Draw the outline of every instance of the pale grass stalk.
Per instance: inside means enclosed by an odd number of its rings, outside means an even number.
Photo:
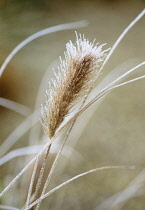
[[[84,111],[94,103],[98,100],[98,98],[102,97],[107,92],[111,90],[112,87],[113,89],[113,85],[114,85],[119,82],[119,81],[123,79],[130,74],[136,70],[144,65],[145,65],[145,61],[141,63],[129,70],[127,72],[123,74],[112,82],[99,92],[99,94],[95,97],[82,108],[83,109],[79,111],[81,112],[76,114],[76,115],[82,113]],[[141,77],[144,78],[145,76],[145,75],[143,76]],[[135,82],[135,79],[134,80]]]
[[[42,191],[41,196],[43,196],[46,190],[51,179],[52,175],[54,171],[59,158],[61,154],[65,144],[66,144],[66,142],[71,131],[75,122],[75,120],[71,125],[64,139],[62,144],[56,157],[50,171],[46,180]],[[46,166],[46,162],[47,162],[50,149],[53,143],[52,141],[52,144],[49,145],[47,150],[46,155],[43,161],[39,177],[38,178],[37,184],[36,187],[36,192],[35,190],[33,198],[37,198],[37,194],[40,187],[44,171]],[[27,199],[27,203],[25,207],[27,210],[28,206],[29,202],[30,202],[30,198],[32,190],[32,185],[33,185],[36,172],[36,170],[38,166],[38,161],[37,161],[35,166],[33,172],[31,180],[32,184],[31,182],[31,191],[29,193],[29,195]],[[41,202],[36,206],[36,210],[39,209]],[[30,186],[29,189],[30,190]]]
[[[38,117],[39,111],[35,111],[35,112],[25,119],[12,133],[8,136],[0,147],[0,157],[1,157],[16,143],[23,134],[24,134],[33,126],[40,120],[37,117],[36,121],[31,122],[32,120],[33,115],[37,115]]]
[[[133,166],[103,166],[105,167],[101,167],[93,169],[90,170],[75,176],[72,178],[64,182],[51,190],[38,199],[29,206],[28,209],[24,209],[24,210],[28,210],[30,209],[42,200],[44,199],[64,186],[68,184],[77,179],[89,174],[97,171],[112,169],[128,169],[133,170],[137,167]]]
[[[14,158],[20,157],[23,156],[33,155],[38,153],[41,149],[43,146],[44,148],[44,144],[39,144],[41,145],[36,145],[32,146],[24,147],[17,149],[11,151],[1,158],[0,159],[0,166],[1,166],[10,161]],[[67,146],[66,150],[68,151],[65,151],[64,156],[68,157],[68,153],[69,155],[72,151],[75,152],[73,149]],[[76,157],[78,155],[77,159],[78,158],[81,157],[81,155],[80,157],[76,151],[76,155],[75,153]],[[56,151],[53,151],[53,154],[56,154]]]
[[[19,208],[11,207],[13,206],[0,205],[0,209],[5,210],[21,210]]]
[[[106,75],[105,76],[99,84],[95,87],[94,88],[91,92],[88,99],[89,100],[93,98],[98,93],[110,83],[127,71],[137,65],[138,65],[138,63],[142,62],[142,59],[138,58],[134,58],[130,59],[124,62],[119,65],[118,65],[114,68]],[[127,80],[129,76],[128,76],[125,78],[127,82]]]
[[[37,156],[34,166],[33,172],[31,178],[29,186],[27,198],[25,208],[27,209],[29,204],[32,193],[32,189],[33,187],[34,181],[36,174],[37,169],[39,161],[41,157],[41,155],[40,155],[38,156]],[[42,152],[41,154],[43,154]],[[50,144],[51,146],[51,143]],[[45,153],[45,150],[44,151]]]
[[[33,164],[35,160],[41,156],[49,145],[50,144],[52,143],[50,142],[48,142],[41,150],[31,161],[27,164],[15,178],[10,182],[4,190],[0,193],[0,197],[2,197],[14,184],[24,173],[24,172],[28,170],[29,167]]]
[[[130,74],[136,70],[140,67],[144,65],[145,65],[145,62],[143,62],[133,68],[129,70],[125,73],[123,74],[108,85],[98,93],[95,97],[85,104],[83,108],[79,111],[70,119],[58,130],[54,136],[55,139],[64,129],[67,125],[74,121],[74,119],[75,119],[82,113],[97,101],[112,89],[109,89],[118,82],[123,79]]]
[[[0,69],[0,76],[1,76],[6,67],[10,61],[14,56],[17,52],[18,52],[26,45],[32,41],[36,39],[45,35],[59,31],[75,29],[75,28],[79,28],[84,27],[88,25],[88,22],[84,20],[85,21],[80,21],[69,23],[59,25],[47,28],[37,32],[34,34],[30,36],[23,41],[11,52],[2,65]]]
[[[37,145],[33,146],[24,147],[17,149],[13,150],[4,156],[0,159],[0,166],[1,166],[14,158],[23,156],[28,155],[33,155],[38,153],[44,145]]]
[[[44,160],[42,164],[42,165],[39,176],[38,177],[37,185],[36,186],[36,190],[32,196],[32,189],[34,182],[35,177],[37,168],[38,166],[39,161],[41,157],[40,155],[36,160],[33,171],[31,178],[30,184],[29,187],[28,194],[26,202],[25,208],[28,208],[29,203],[31,202],[31,197],[32,199],[37,198],[37,194],[39,189],[40,188],[43,175],[45,168],[47,162],[50,149],[52,144],[51,145],[51,141],[50,144],[47,146],[49,147],[44,149],[47,150]],[[32,145],[31,147],[33,147]]]
[[[121,41],[131,28],[145,15],[145,9],[143,9],[141,13],[128,25],[118,38],[112,47],[105,60],[101,68],[102,70],[104,67],[104,66],[110,58],[113,53]]]
[[[38,178],[35,190],[33,196],[32,196],[32,189],[34,182],[35,177],[36,175],[36,171],[38,167],[40,157],[39,159],[36,159],[36,161],[34,169],[32,175],[30,184],[29,188],[28,195],[26,203],[26,207],[25,208],[27,209],[29,205],[29,204],[31,201],[31,195],[33,198],[34,201],[36,199],[38,195],[38,191],[41,186],[41,184],[44,172],[48,158],[50,149],[52,144],[52,142],[50,142],[50,143],[46,149],[46,152],[45,157],[42,164]]]
[[[47,188],[49,184],[54,171],[60,156],[65,145],[68,139],[68,137],[72,129],[75,122],[75,119],[70,126],[70,127],[63,141],[61,146],[55,159],[52,166],[47,178],[44,185],[41,195],[41,197],[44,195]],[[41,201],[43,200],[40,200],[36,207],[36,210],[38,210],[41,204]]]
[[[51,142],[48,142],[39,152],[31,161],[27,164],[15,178],[10,182],[4,190],[0,193],[0,197],[2,197],[15,183],[29,168],[35,161],[38,157],[42,155]]]
[[[118,85],[114,86],[108,90],[111,90],[115,88],[120,87],[133,82],[137,81],[141,79],[144,79],[145,77],[145,75],[138,77],[127,81]]]
[[[0,105],[11,110],[16,112],[24,116],[26,116],[30,115],[31,111],[31,109],[26,106],[10,100],[0,97]]]
[[[40,186],[38,185],[41,184],[41,178],[42,178],[45,167],[45,164],[43,169],[43,164],[47,163],[46,162],[45,159],[47,160],[48,155],[52,144],[51,140],[50,142],[46,148],[45,148],[44,152],[39,155],[36,160],[33,171],[31,178],[29,187],[28,194],[25,207],[27,209],[29,204],[31,201],[30,199],[32,195],[32,190],[34,182],[35,176],[36,176],[36,172],[38,167],[39,161],[41,157],[41,156],[45,151],[45,150],[47,151],[46,154],[45,158],[42,165],[38,179],[38,181],[36,185],[36,191],[34,193],[34,200],[35,198],[35,194],[37,197],[38,190]]]
[[[45,170],[49,155],[52,144],[50,144],[47,150],[42,164],[40,172],[36,186],[36,188],[34,194],[37,199],[38,196],[38,191],[41,186],[42,182],[43,175]]]

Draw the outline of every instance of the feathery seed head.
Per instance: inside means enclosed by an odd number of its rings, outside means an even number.
[[[51,138],[52,138],[56,131],[56,130],[60,125],[73,106],[75,105],[77,99],[84,97],[88,94],[90,90],[93,86],[100,72],[100,68],[107,55],[108,49],[103,51],[102,48],[105,44],[98,46],[98,44],[92,43],[87,39],[83,36],[79,35],[79,38],[76,32],[76,44],[73,44],[70,40],[66,45],[66,51],[64,54],[65,59],[63,61],[60,56],[60,65],[58,66],[58,70],[57,74],[54,70],[55,79],[54,77],[49,84],[49,89],[46,93],[46,97],[45,104],[41,109],[42,117],[42,126],[46,134]]]

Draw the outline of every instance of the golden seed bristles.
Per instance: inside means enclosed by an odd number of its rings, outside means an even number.
[[[103,51],[102,48],[105,45],[96,46],[99,44],[92,43],[87,39],[83,36],[79,35],[79,38],[76,32],[76,42],[74,45],[70,40],[66,45],[66,51],[64,54],[65,57],[64,60],[60,59],[60,63],[57,74],[54,70],[55,79],[54,77],[49,84],[49,89],[46,93],[46,97],[45,104],[41,109],[42,117],[42,126],[46,134],[51,138],[52,138],[55,133],[57,128],[58,128],[70,111],[72,107],[76,105],[76,100],[85,97],[90,90],[93,86],[100,72],[100,68],[103,62],[107,55],[108,49]]]

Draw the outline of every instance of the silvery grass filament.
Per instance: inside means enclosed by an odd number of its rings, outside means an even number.
[[[64,119],[70,112],[75,105],[78,100],[84,98],[88,94],[90,90],[93,86],[100,72],[101,65],[105,59],[109,49],[103,51],[102,48],[105,44],[99,46],[93,42],[92,43],[87,39],[83,36],[79,35],[79,37],[76,32],[76,42],[74,45],[70,40],[66,45],[66,51],[64,54],[65,58],[63,61],[60,56],[60,65],[58,66],[58,70],[57,74],[54,70],[55,79],[54,77],[49,84],[49,89],[46,93],[46,97],[45,104],[41,109],[42,117],[42,125],[43,129],[50,139],[53,137],[57,129],[63,121]]]
[[[38,38],[46,35],[52,33],[59,31],[67,30],[71,30],[71,29],[84,27],[88,25],[88,22],[84,20],[83,20],[81,21],[80,21],[69,23],[62,24],[50,27],[47,28],[39,31],[33,34],[24,40],[18,45],[13,50],[8,56],[3,63],[0,69],[0,77],[1,77],[6,67],[11,60],[21,49],[32,41]]]

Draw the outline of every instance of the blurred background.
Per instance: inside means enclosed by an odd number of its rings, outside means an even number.
[[[43,134],[39,120],[39,113],[40,104],[44,101],[45,90],[48,86],[48,82],[53,74],[52,67],[56,68],[58,64],[58,60],[59,56],[63,56],[65,49],[65,44],[70,40],[75,41],[75,31],[82,33],[91,41],[95,40],[101,44],[107,43],[106,48],[111,47],[122,32],[128,25],[145,7],[145,0],[129,0],[125,1],[115,0],[56,0],[52,1],[46,0],[0,0],[0,64],[2,65],[5,59],[16,46],[30,35],[45,28],[61,24],[83,20],[87,20],[89,24],[82,28],[61,31],[52,33],[34,40],[17,53],[7,66],[1,78],[1,85],[0,90],[1,94],[0,123],[0,142],[6,150],[2,149],[1,157],[14,150],[28,146],[41,145],[47,142],[47,137]],[[69,209],[86,210],[90,209],[109,210],[107,209],[141,210],[145,209],[144,189],[145,185],[145,102],[145,81],[141,80],[116,89],[115,89],[104,98],[80,116],[75,125],[63,154],[60,160],[51,184],[53,187],[77,174],[93,168],[112,165],[134,165],[138,167],[134,170],[108,170],[100,171],[82,178],[61,189],[49,197],[45,199],[41,209]],[[108,84],[124,72],[144,61],[145,53],[145,17],[143,17],[128,33],[118,47],[103,70],[101,75],[96,85],[96,91]],[[0,191],[4,188],[24,166],[32,156],[28,156],[24,156],[16,157],[2,164],[0,175]],[[1,199],[1,204],[15,206],[19,208],[23,206],[27,190],[26,183],[30,181],[26,175]],[[5,107],[13,105],[8,101],[3,102],[5,98],[25,106],[21,107],[15,104],[16,112]],[[134,78],[145,74],[145,68],[143,67],[127,79]],[[59,140],[52,152],[54,156],[59,146]],[[28,116],[36,109],[38,110],[35,116]],[[34,153],[38,152],[41,148],[33,149]],[[15,200],[12,193],[15,192]],[[19,107],[21,111],[17,111]]]

